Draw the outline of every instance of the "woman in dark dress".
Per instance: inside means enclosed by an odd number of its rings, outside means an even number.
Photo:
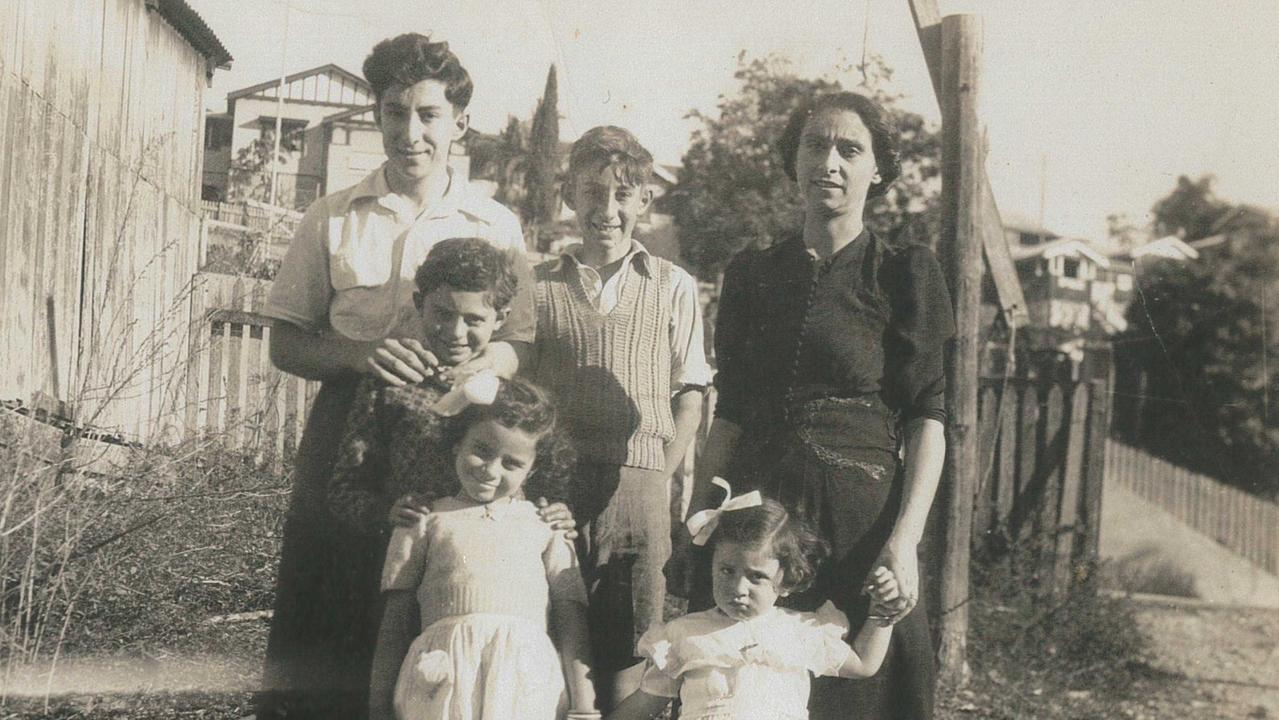
[[[693,509],[712,504],[710,479],[717,474],[729,478],[737,492],[756,487],[776,497],[817,526],[833,550],[811,591],[793,599],[796,607],[811,610],[829,598],[856,623],[867,615],[867,599],[860,591],[872,569],[884,565],[895,574],[907,600],[894,616],[898,623],[884,668],[869,680],[818,679],[810,703],[812,718],[921,719],[933,717],[934,661],[926,613],[912,612],[919,595],[918,547],[945,457],[944,346],[953,334],[953,318],[944,279],[932,253],[923,246],[892,248],[863,227],[866,199],[883,193],[900,172],[896,131],[882,108],[860,95],[840,93],[820,97],[793,115],[779,144],[788,174],[796,180],[805,208],[802,231],[768,249],[740,253],[725,272],[716,330],[718,403],[702,460],[698,464]]]

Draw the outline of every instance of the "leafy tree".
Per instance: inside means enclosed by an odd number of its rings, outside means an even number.
[[[545,89],[534,117],[528,144],[528,160],[526,174],[526,190],[521,210],[525,227],[534,239],[534,246],[541,250],[545,249],[540,241],[546,230],[554,223],[559,210],[559,185],[560,165],[558,100],[556,67],[552,65],[549,69]]]
[[[496,186],[494,199],[509,207],[522,207],[526,192],[525,177],[529,154],[527,123],[509,115],[506,128],[499,135],[486,135],[471,128],[466,138],[467,152],[470,157],[473,178],[493,181]]]
[[[272,137],[264,136],[239,149],[231,162],[227,195],[228,202],[242,202],[249,200],[268,202],[271,194],[272,172],[272,155],[274,151],[274,142]]]
[[[1222,234],[1223,242],[1203,249],[1198,261],[1139,260],[1136,279],[1138,292],[1128,312],[1129,328],[1115,343],[1119,386],[1133,389],[1116,397],[1116,429],[1125,439],[1166,458],[1262,495],[1279,495],[1279,414],[1269,406],[1279,400],[1279,364],[1269,359],[1279,355],[1279,328],[1274,305],[1279,293],[1279,220],[1262,209],[1233,205],[1215,196],[1211,175],[1192,180],[1182,176],[1171,194],[1154,205],[1154,229],[1160,234],[1180,234],[1192,241],[1210,234]]]
[[[679,182],[664,202],[679,228],[682,253],[704,278],[714,278],[732,256],[749,245],[766,246],[797,229],[802,206],[793,182],[785,176],[782,161],[774,146],[791,112],[812,95],[843,89],[838,79],[799,77],[786,59],[773,55],[748,61],[740,54],[735,78],[742,84],[736,94],[722,99],[715,117],[694,111],[688,116],[702,123],[684,156]],[[915,217],[927,226],[913,231],[915,238],[936,237],[940,146],[937,132],[919,116],[894,107],[901,96],[886,91],[893,72],[878,58],[872,58],[865,68],[864,83],[855,90],[869,96],[894,113],[901,132],[903,174],[886,195],[872,201],[867,208],[867,226],[892,238]]]

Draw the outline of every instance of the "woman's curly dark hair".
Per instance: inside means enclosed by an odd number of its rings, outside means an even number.
[[[804,129],[809,119],[828,111],[847,111],[857,114],[871,134],[872,147],[881,181],[870,185],[867,194],[868,198],[876,197],[884,194],[901,173],[899,142],[899,131],[891,115],[878,104],[865,96],[850,92],[838,92],[819,96],[802,104],[790,117],[776,145],[778,151],[782,157],[785,174],[792,180],[796,180],[796,159]]]
[[[815,579],[817,568],[828,553],[828,545],[803,520],[791,516],[781,504],[770,498],[764,498],[761,505],[724,512],[720,517],[719,524],[711,536],[712,553],[715,545],[721,542],[731,542],[755,548],[768,547],[778,559],[783,573],[783,589],[792,592],[799,592],[808,588]]]
[[[488,405],[471,404],[461,413],[447,421],[444,430],[444,441],[450,452],[459,445],[470,427],[485,420],[494,420],[505,427],[524,431],[537,438],[535,462],[523,486],[524,495],[529,499],[545,498],[551,502],[568,502],[568,488],[576,456],[571,444],[557,419],[555,408],[545,390],[523,379],[501,380],[494,402]],[[448,474],[453,485],[452,492],[458,492],[460,485],[453,472]]]

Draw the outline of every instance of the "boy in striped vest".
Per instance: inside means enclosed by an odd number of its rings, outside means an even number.
[[[661,620],[666,591],[663,567],[671,554],[669,478],[684,455],[700,422],[703,393],[711,378],[704,351],[702,321],[696,282],[688,273],[667,260],[651,255],[631,234],[651,203],[652,156],[629,131],[606,125],[589,130],[573,145],[563,194],[566,205],[575,211],[583,242],[535,269],[537,318],[533,378],[551,391],[580,456],[572,490],[575,516],[583,524],[581,557],[590,594],[590,623],[599,702],[605,713],[639,687],[643,665],[635,652],[635,642],[652,621]]]

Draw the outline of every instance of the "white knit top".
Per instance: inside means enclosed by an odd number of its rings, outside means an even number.
[[[413,527],[398,527],[392,534],[382,575],[382,590],[402,589],[416,590],[423,630],[444,617],[477,613],[503,614],[524,618],[545,627],[548,602],[552,599],[586,603],[585,590],[572,544],[542,521],[531,502],[506,498],[485,505],[453,497],[434,502],[431,513]]]

